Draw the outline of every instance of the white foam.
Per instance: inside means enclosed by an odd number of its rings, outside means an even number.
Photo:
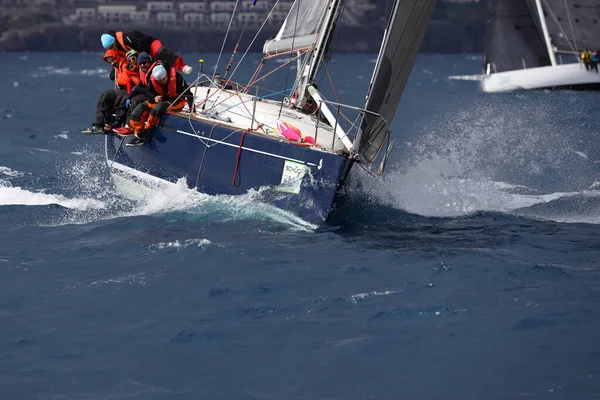
[[[385,296],[389,296],[399,292],[396,290],[387,290],[383,291],[377,291],[361,293],[349,296],[348,300],[354,304],[358,304],[358,302],[366,299],[372,297]]]
[[[12,177],[20,177],[24,175],[24,174],[18,171],[14,171],[9,168],[4,166],[0,166],[0,174]]]
[[[444,179],[428,170],[421,167],[416,167],[406,172],[391,171],[384,180],[375,180],[370,177],[361,178],[368,187],[368,193],[380,203],[412,213],[425,216],[440,217],[452,217],[470,214],[481,211],[489,211],[508,212],[542,203],[546,203],[562,198],[581,194],[581,192],[560,192],[538,195],[513,193],[513,189],[524,188],[519,185],[512,185],[504,182],[484,181],[468,179]]]
[[[231,196],[224,195],[214,196],[201,193],[196,190],[187,187],[186,180],[182,178],[176,184],[162,187],[157,187],[143,196],[138,206],[133,209],[130,215],[150,215],[171,212],[186,212],[196,216],[209,218],[217,212],[223,221],[232,220],[262,218],[286,225],[297,230],[315,230],[317,226],[309,223],[291,213],[260,201],[260,197],[263,190],[251,191],[245,195]]]
[[[194,246],[193,247],[203,248],[213,243],[207,239],[187,239],[181,242],[177,240],[173,242],[162,242],[158,243],[155,247],[159,250],[168,249],[180,249]]]
[[[98,209],[102,209],[106,207],[105,203],[99,200],[93,199],[68,198],[61,195],[49,194],[38,192],[34,192],[17,187],[0,187],[0,206],[5,205],[23,205],[34,206],[56,204],[71,209],[83,210]]]

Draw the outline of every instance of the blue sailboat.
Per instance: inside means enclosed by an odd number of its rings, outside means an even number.
[[[327,100],[314,84],[317,74],[329,61],[331,40],[345,0],[295,0],[277,36],[263,45],[263,59],[251,81],[243,85],[215,75],[200,75],[192,85],[195,102],[195,108],[165,115],[144,146],[126,147],[128,139],[116,134],[106,136],[106,160],[116,186],[127,197],[135,198],[145,191],[174,184],[184,178],[188,187],[210,195],[240,195],[255,191],[259,200],[291,212],[310,223],[320,224],[328,218],[352,167],[357,164],[375,175],[381,175],[393,143],[390,139],[390,126],[421,43],[435,0],[396,0],[389,16],[364,107],[345,105]],[[297,74],[292,88],[281,101],[271,100],[261,92],[258,82],[269,73],[261,71],[276,57],[286,57],[287,62],[297,62]]]

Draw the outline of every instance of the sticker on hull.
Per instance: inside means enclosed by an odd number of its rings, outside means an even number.
[[[301,189],[301,185],[303,178],[308,171],[308,167],[304,164],[286,160],[284,164],[282,175],[281,183],[278,189],[279,191],[296,194],[299,194]]]

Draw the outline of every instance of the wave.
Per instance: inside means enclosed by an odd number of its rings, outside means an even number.
[[[70,198],[60,195],[37,192],[27,190],[20,187],[6,187],[0,186],[0,206],[5,205],[24,205],[31,206],[56,204],[69,209],[79,210],[102,209],[106,208],[106,203],[97,199],[85,198]]]
[[[0,166],[0,175],[4,175],[10,177],[20,177],[24,175],[22,172],[16,171],[4,166]]]
[[[45,221],[34,221],[39,225],[84,224],[99,220],[145,216],[159,216],[173,222],[179,220],[198,222],[209,224],[232,224],[237,226],[242,221],[251,228],[262,229],[276,229],[307,231],[316,230],[316,226],[305,221],[291,213],[260,201],[264,190],[252,191],[242,196],[210,196],[187,187],[185,179],[180,179],[176,184],[165,187],[156,187],[135,201],[122,198],[116,190],[106,170],[98,168],[98,163],[105,163],[97,158],[77,156],[76,160],[61,170],[59,178],[60,185],[53,185],[51,194],[46,190],[16,186],[7,179],[0,187],[0,206],[39,206],[58,205],[64,209],[53,209],[45,213]],[[14,171],[7,167],[1,167],[0,173],[15,178],[23,176],[20,172]],[[87,150],[79,153],[87,154]]]
[[[201,193],[187,187],[186,180],[182,178],[174,185],[155,189],[141,199],[129,215],[143,215],[174,214],[181,219],[200,221],[206,221],[217,220],[225,223],[242,220],[251,221],[264,221],[284,225],[292,229],[301,230],[315,230],[316,226],[305,221],[291,213],[260,201],[262,194],[264,190],[251,191],[245,195],[233,196],[223,195],[213,196]]]

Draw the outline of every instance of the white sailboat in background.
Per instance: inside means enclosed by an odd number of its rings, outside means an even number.
[[[600,89],[600,74],[586,70],[585,66],[579,62],[579,56],[583,50],[600,48],[600,2],[596,0],[490,0],[486,36],[484,72],[481,76],[451,77],[454,79],[479,80],[483,92],[505,92],[519,90],[544,89]]]

